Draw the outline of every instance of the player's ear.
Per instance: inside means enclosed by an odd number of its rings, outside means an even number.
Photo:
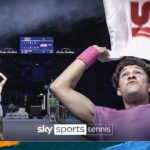
[[[117,88],[117,95],[120,96],[122,95],[120,89],[121,88]]]

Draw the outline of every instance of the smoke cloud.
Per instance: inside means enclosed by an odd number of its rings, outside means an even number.
[[[4,0],[6,1],[1,1],[0,10],[0,39],[3,38],[3,39],[8,38],[15,35],[21,35],[27,32],[35,31],[39,27],[44,24],[51,27],[55,27],[56,29],[64,32],[68,30],[72,24],[76,23],[85,19],[96,17],[98,17],[103,20],[104,20],[104,11],[103,7],[102,0]]]

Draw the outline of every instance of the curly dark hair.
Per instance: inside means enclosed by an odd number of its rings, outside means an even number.
[[[150,64],[149,64],[144,60],[134,57],[128,56],[130,57],[125,57],[125,58],[121,60],[116,69],[115,72],[112,77],[113,86],[116,88],[120,87],[119,86],[119,79],[121,71],[125,66],[132,65],[136,65],[141,67],[146,73],[147,74],[149,83],[150,83]]]

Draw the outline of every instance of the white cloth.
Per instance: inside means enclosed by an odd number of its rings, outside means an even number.
[[[106,17],[106,20],[110,36],[111,45],[110,58],[112,60],[114,59],[118,59],[124,56],[132,56],[145,59],[150,60],[150,0],[103,0]]]

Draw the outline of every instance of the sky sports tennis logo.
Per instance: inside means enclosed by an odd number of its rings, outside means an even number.
[[[48,127],[50,126],[41,125],[43,126],[38,126],[37,128],[37,132],[42,134],[46,134],[51,135],[49,134],[58,135],[112,135],[113,133],[113,126],[110,124],[105,124],[105,125],[103,124],[94,126],[90,125],[82,124],[53,124],[55,125]]]

